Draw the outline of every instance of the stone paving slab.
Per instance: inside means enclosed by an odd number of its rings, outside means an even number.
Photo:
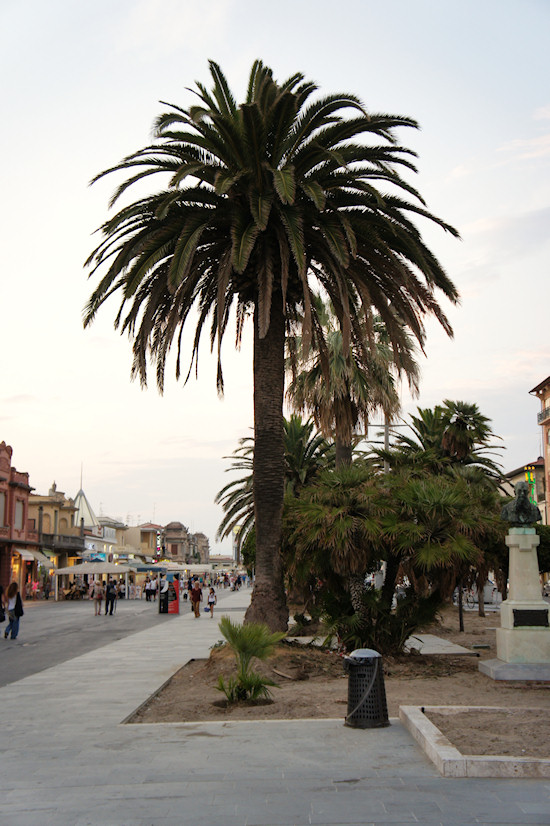
[[[409,638],[405,644],[405,651],[416,649],[421,655],[460,655],[479,656],[477,652],[466,648],[443,638],[430,634],[415,634]]]
[[[211,646],[221,637],[216,622],[185,613],[160,629],[158,625],[2,687],[0,706],[0,826],[262,826],[316,824],[323,826],[383,824],[458,826],[493,824],[548,824],[550,820],[550,783],[539,780],[444,779],[397,719],[384,729],[359,730],[343,726],[343,720],[324,720],[140,725],[120,723],[191,657],[207,657]],[[225,606],[235,621],[243,615],[251,592],[233,592],[219,603],[218,618]]]
[[[419,654],[428,655],[460,655],[479,656],[477,652],[451,642],[435,635],[427,634],[417,634],[410,637],[406,642],[404,647],[406,651],[413,649],[417,650]],[[304,645],[322,645],[322,641],[319,637],[309,636],[303,636],[299,637],[288,637],[290,641]]]

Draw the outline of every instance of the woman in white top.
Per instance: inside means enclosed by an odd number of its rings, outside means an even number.
[[[217,603],[217,597],[214,588],[210,587],[208,596],[207,600],[208,606],[210,610],[210,614],[211,618],[213,617],[214,607]]]

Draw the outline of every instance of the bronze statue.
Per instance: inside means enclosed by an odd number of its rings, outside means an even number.
[[[530,501],[529,496],[529,483],[522,481],[515,484],[515,499],[502,507],[501,514],[501,519],[510,523],[514,527],[529,527],[542,519],[539,508]]]

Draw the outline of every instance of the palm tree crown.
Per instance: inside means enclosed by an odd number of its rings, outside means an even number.
[[[458,293],[409,216],[423,216],[455,235],[456,231],[426,210],[418,193],[400,176],[398,169],[413,169],[410,151],[398,145],[393,133],[398,126],[417,127],[409,117],[367,113],[354,95],[337,94],[310,101],[317,87],[298,73],[277,84],[270,69],[257,60],[252,67],[245,101],[238,106],[218,65],[211,61],[212,91],[197,82],[197,104],[185,109],[171,104],[156,122],[155,141],[96,177],[127,170],[131,175],[114,191],[113,206],[133,185],[161,172],[169,175],[166,188],[124,206],[101,227],[103,238],[88,260],[93,272],[103,274],[85,309],[85,325],[90,323],[101,305],[115,292],[121,299],[115,325],[133,337],[133,373],[145,383],[148,358],[156,365],[157,384],[163,388],[166,361],[173,341],[177,343],[176,373],[179,377],[182,331],[193,309],[198,313],[189,372],[197,358],[201,333],[209,318],[211,346],[218,346],[218,387],[223,388],[219,347],[235,304],[238,341],[247,313],[254,317],[255,447],[254,458],[257,554],[256,585],[247,618],[267,622],[273,630],[284,627],[287,615],[279,556],[284,479],[282,424],[285,328],[301,316],[305,341],[323,337],[312,307],[311,278],[327,292],[342,326],[345,342],[360,332],[355,321],[357,306],[375,307],[387,326],[391,341],[398,350],[403,322],[420,342],[424,339],[424,315],[434,314],[450,335],[450,326],[436,299],[437,289],[455,303]],[[390,185],[390,194],[380,193],[375,184]]]
[[[363,339],[345,348],[342,333],[335,316],[319,296],[315,296],[315,305],[326,343],[326,351],[311,351],[307,355],[303,350],[300,336],[291,337],[286,341],[289,352],[288,364],[291,380],[287,388],[287,397],[296,410],[312,414],[316,425],[325,435],[335,440],[337,467],[351,463],[353,436],[358,426],[368,429],[370,416],[379,408],[389,420],[400,410],[400,403],[395,378],[406,372],[412,392],[417,392],[419,369],[414,357],[414,345],[404,328],[402,332],[399,366],[395,365],[393,352],[387,340],[386,330],[379,317],[364,319],[365,333]]]
[[[488,479],[492,478],[495,482],[501,478],[501,466],[488,455],[502,449],[492,441],[498,438],[491,429],[489,419],[481,414],[477,405],[460,401],[444,400],[443,404],[431,408],[418,408],[417,415],[410,415],[409,433],[401,432],[397,434],[393,447],[389,450],[374,449],[373,455],[387,460],[394,470],[407,469],[411,472],[428,470],[434,473],[441,473],[451,470],[474,474],[477,469]]]

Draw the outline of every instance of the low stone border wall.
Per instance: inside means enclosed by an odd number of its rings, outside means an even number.
[[[400,706],[399,712],[400,720],[409,731],[435,765],[440,773],[445,777],[550,778],[550,760],[546,759],[483,755],[463,755],[441,732],[428,718],[424,712],[436,712],[442,714],[455,714],[467,711],[480,711],[487,707],[463,706]],[[493,706],[489,710],[496,710]]]

